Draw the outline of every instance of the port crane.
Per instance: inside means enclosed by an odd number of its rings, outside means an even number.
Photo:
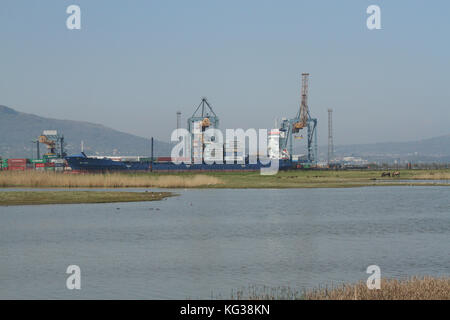
[[[42,134],[38,137],[37,144],[41,143],[46,145],[48,150],[48,152],[43,156],[58,156],[56,157],[62,158],[66,156],[66,154],[64,150],[65,143],[64,142],[64,136],[59,134],[56,130],[44,130]]]
[[[205,137],[204,132],[209,128],[213,129],[213,128],[217,129],[219,126],[219,119],[215,113],[212,107],[205,97],[203,97],[202,100],[190,118],[187,119],[188,130],[191,135],[192,140],[191,151],[191,155],[195,159],[202,158],[203,149],[205,141],[205,139],[212,143],[215,138],[213,137]]]
[[[193,114],[188,120],[188,131],[193,133],[194,123],[200,123],[202,132],[206,130],[209,127],[218,128],[219,123],[219,119],[215,113],[212,107],[205,97],[203,97],[201,102],[196,109]]]
[[[291,119],[284,119],[281,121],[281,125],[279,129],[280,133],[279,143],[280,149],[280,156],[283,158],[288,158],[292,161],[293,147],[293,141],[298,133],[302,132],[302,130],[306,128],[307,134],[307,162],[314,163],[312,162],[317,162],[317,119],[311,117],[309,109],[308,100],[309,78],[309,73],[302,73],[302,77],[301,98],[300,107],[295,117]]]

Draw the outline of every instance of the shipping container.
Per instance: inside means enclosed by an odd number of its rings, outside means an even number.
[[[43,159],[54,159],[59,157],[56,155],[45,155],[44,154]]]
[[[66,160],[62,159],[56,158],[58,159],[51,159],[50,162],[53,163],[64,163],[65,161]],[[123,158],[122,160],[124,160]]]
[[[13,165],[21,165],[25,166],[27,162],[27,159],[8,159],[8,165],[12,166]]]
[[[176,157],[178,158],[172,158],[172,161],[175,162],[175,161],[180,162],[189,162],[190,160],[190,158]]]
[[[25,167],[21,166],[10,166],[9,168],[8,166],[8,171],[25,171]]]
[[[44,159],[33,159],[32,158],[31,163],[46,163],[46,160]]]

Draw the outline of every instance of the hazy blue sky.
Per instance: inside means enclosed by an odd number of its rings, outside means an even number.
[[[273,126],[275,118],[295,116],[298,107],[301,72],[310,72],[310,112],[319,119],[319,144],[327,144],[327,108],[334,108],[335,144],[414,140],[450,133],[450,1],[383,1],[379,0],[313,1],[229,1],[198,0],[184,1],[104,1],[70,0],[32,1],[0,0],[0,103],[21,111],[50,117],[96,122],[130,133],[167,140],[176,123],[176,110],[182,111],[183,125],[203,96],[208,97],[220,118],[222,128],[263,128]],[[80,5],[82,12],[82,29],[71,31],[66,28],[66,7],[71,4]],[[366,26],[366,7],[377,3],[381,8],[382,30],[369,31]]]

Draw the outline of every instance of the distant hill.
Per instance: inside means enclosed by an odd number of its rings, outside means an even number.
[[[80,143],[84,140],[84,150],[89,155],[133,155],[150,156],[150,140],[130,134],[125,133],[97,124],[82,121],[60,120],[42,117],[36,115],[19,112],[11,108],[0,105],[0,157],[7,158],[34,157],[36,147],[32,145],[31,141],[36,139],[41,134],[43,130],[57,130],[64,135],[66,143],[66,149],[68,154],[80,153]],[[171,148],[169,143],[154,140],[154,146],[155,156],[163,156],[170,155]],[[44,145],[41,145],[41,154],[46,149]]]
[[[348,156],[352,156],[361,157],[370,161],[375,161],[379,162],[383,161],[390,162],[395,160],[417,162],[450,162],[450,135],[446,135],[417,141],[366,144],[344,145],[335,146],[335,154],[337,157]],[[327,146],[323,146],[321,150],[322,157],[326,158]]]
[[[36,115],[19,112],[9,107],[0,106],[0,156],[5,158],[20,157],[35,157],[35,146],[30,142],[39,136],[43,130],[57,130],[63,134],[67,143],[66,148],[68,154],[80,153],[80,143],[83,139],[85,152],[89,155],[139,155],[143,156],[150,155],[150,140],[122,132],[97,124],[82,121],[60,120],[41,117]],[[370,161],[383,162],[392,162],[396,160],[418,162],[450,162],[450,134],[448,135],[418,141],[348,145],[335,145],[335,153],[336,157],[350,156],[361,157]],[[154,145],[155,156],[166,156],[171,154],[171,144],[155,140]],[[319,159],[327,160],[327,146],[320,146],[319,151]],[[41,146],[41,153],[45,150],[45,146]]]

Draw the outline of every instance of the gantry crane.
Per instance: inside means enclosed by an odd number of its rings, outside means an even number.
[[[191,151],[191,156],[196,159],[201,158],[204,146],[206,136],[205,138],[204,132],[209,128],[213,129],[213,128],[217,129],[219,125],[219,119],[215,113],[212,107],[209,103],[205,97],[203,97],[201,102],[196,109],[191,117],[187,121],[188,127],[188,131],[190,132],[192,140]],[[215,139],[212,136],[211,139]]]
[[[66,153],[64,151],[64,137],[63,135],[59,135],[57,131],[55,130],[44,130],[42,134],[38,138],[38,143],[46,144],[48,151],[44,156],[56,156],[60,158],[66,157]]]
[[[188,131],[192,133],[194,128],[194,123],[200,123],[202,133],[209,127],[214,128],[218,128],[219,122],[218,118],[211,106],[205,97],[204,97],[199,105],[196,109],[193,114],[188,120]]]
[[[288,158],[292,160],[294,134],[298,133],[306,127],[307,133],[307,161],[311,163],[317,162],[317,119],[311,117],[308,104],[309,73],[302,73],[301,101],[299,110],[295,118],[289,119],[283,119],[281,123],[279,143],[280,147],[280,154],[282,158]]]

